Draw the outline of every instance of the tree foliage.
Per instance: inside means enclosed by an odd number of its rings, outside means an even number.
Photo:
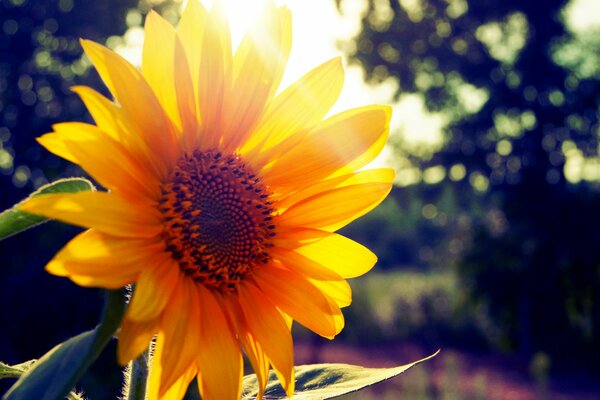
[[[592,33],[576,33],[565,24],[566,0],[551,0],[544,3],[512,0],[429,0],[407,1],[370,0],[360,33],[350,48],[351,58],[362,65],[371,81],[394,80],[398,85],[397,97],[409,93],[421,95],[429,111],[443,114],[448,120],[441,149],[419,154],[409,152],[400,142],[397,151],[422,170],[440,165],[448,175],[437,186],[454,186],[463,198],[476,199],[485,212],[475,223],[470,247],[461,256],[457,266],[474,304],[484,304],[505,328],[505,346],[529,355],[536,351],[544,351],[557,357],[568,358],[574,355],[591,361],[600,350],[600,344],[593,339],[600,333],[600,256],[595,249],[600,238],[600,196],[594,187],[600,176],[594,173],[598,160],[600,81],[599,44]],[[463,169],[465,178],[452,176],[453,168]]]

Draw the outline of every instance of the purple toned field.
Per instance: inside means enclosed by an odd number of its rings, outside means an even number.
[[[537,377],[531,371],[531,367],[507,356],[473,354],[454,349],[443,349],[435,359],[417,366],[396,378],[361,392],[343,397],[347,399],[369,399],[454,400],[600,400],[600,383],[592,378],[580,375],[575,376]],[[359,348],[334,342],[316,345],[298,341],[296,345],[296,364],[319,363],[345,363],[361,365],[368,367],[389,367],[406,364],[429,355],[438,349],[428,349],[409,343],[404,343],[388,346],[372,346]]]

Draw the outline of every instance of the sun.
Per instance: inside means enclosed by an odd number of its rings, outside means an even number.
[[[251,21],[255,20],[258,15],[265,4],[265,0],[222,0],[222,7],[226,15],[231,29],[232,41],[234,48],[240,41],[247,29]],[[213,0],[200,0],[208,10],[212,6]],[[184,8],[188,0],[183,1],[183,6]]]

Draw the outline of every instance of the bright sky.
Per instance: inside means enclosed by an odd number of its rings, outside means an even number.
[[[361,13],[365,10],[366,3],[362,0],[345,1],[345,13],[343,17],[337,11],[334,0],[276,0],[278,4],[287,6],[292,13],[293,39],[292,50],[286,71],[280,88],[285,88],[313,68],[334,57],[345,55],[336,48],[336,40],[349,38],[357,34],[360,26]],[[359,67],[350,68],[346,67],[346,77],[343,92],[331,113],[335,113],[353,107],[375,103],[387,103],[394,91],[394,87],[388,84],[375,87],[369,86],[364,83],[364,74]],[[264,0],[225,0],[229,18],[231,22],[233,41],[239,41],[246,27],[256,14],[260,3]],[[204,4],[209,4],[211,0],[202,0]]]
[[[408,143],[409,147],[418,147],[439,144],[447,121],[441,114],[431,114],[426,111],[421,97],[414,95],[402,96],[400,102],[393,103],[392,97],[396,89],[396,85],[392,79],[376,86],[365,84],[363,70],[357,66],[348,67],[346,58],[336,46],[336,41],[350,39],[359,32],[361,16],[365,11],[365,0],[342,0],[343,16],[337,11],[334,0],[274,0],[279,4],[285,5],[292,11],[293,27],[293,43],[291,55],[281,88],[284,88],[313,68],[335,56],[343,56],[346,67],[346,77],[343,92],[331,113],[339,112],[348,108],[371,104],[392,104],[394,110],[391,125],[392,132],[401,135]],[[572,0],[565,9],[566,23],[574,30],[583,27],[599,26],[600,16],[599,0]],[[224,0],[231,24],[234,43],[240,39],[246,27],[256,14],[264,0]],[[139,28],[128,33],[132,38],[125,38],[127,43],[119,49],[122,54],[134,62],[139,56],[143,31]],[[377,162],[390,165],[389,153],[385,153]],[[208,7],[213,0],[201,0]]]

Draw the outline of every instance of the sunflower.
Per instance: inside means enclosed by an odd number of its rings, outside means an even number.
[[[340,308],[351,304],[351,292],[346,280],[363,274],[373,267],[377,257],[365,247],[334,232],[374,208],[389,193],[394,175],[391,169],[363,169],[383,149],[389,128],[390,108],[385,106],[365,106],[324,118],[343,88],[343,69],[339,57],[325,62],[276,95],[291,46],[291,17],[288,9],[269,3],[233,52],[228,24],[218,1],[209,12],[196,0],[189,1],[176,29],[154,12],[147,14],[141,72],[111,50],[85,39],[81,45],[115,99],[111,101],[89,87],[74,87],[96,123],[62,122],[37,140],[49,151],[84,168],[106,191],[46,195],[28,199],[20,209],[87,228],[61,249],[45,268],[52,274],[67,277],[80,286],[111,288],[136,285],[119,333],[118,360],[123,366],[141,354],[155,337],[155,351],[149,381],[149,398],[181,398],[194,377],[204,399],[240,399],[244,353],[264,389],[271,366],[289,397],[294,393],[293,347],[290,327],[294,320],[323,337],[332,338],[345,326]]]

